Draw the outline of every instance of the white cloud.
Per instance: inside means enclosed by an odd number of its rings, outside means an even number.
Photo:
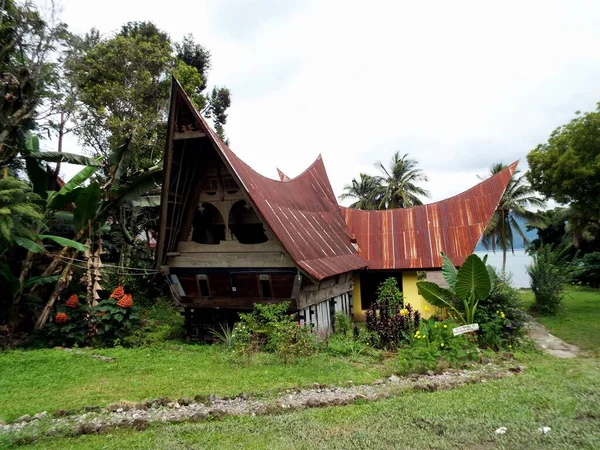
[[[336,1],[220,1],[188,2],[63,0],[65,19],[74,31],[83,32],[94,26],[107,34],[130,20],[151,20],[177,40],[190,31],[212,51],[213,68],[209,82],[228,86],[234,95],[227,128],[233,150],[262,174],[276,177],[275,166],[294,177],[322,153],[335,193],[361,171],[374,172],[373,164],[378,160],[387,161],[395,150],[416,157],[431,179],[427,186],[436,200],[453,195],[477,182],[476,174],[483,174],[493,162],[520,160],[524,171],[526,153],[545,139],[554,128],[572,118],[574,110],[591,110],[600,98],[600,31],[597,27],[600,5],[596,2],[507,1],[499,3],[475,1],[368,2]]]

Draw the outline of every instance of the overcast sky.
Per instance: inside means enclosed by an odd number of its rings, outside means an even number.
[[[107,35],[129,21],[151,20],[177,40],[189,32],[213,53],[208,85],[228,86],[233,96],[226,129],[233,151],[262,174],[276,178],[276,166],[292,177],[300,173],[321,153],[336,195],[359,172],[375,173],[374,162],[388,161],[395,150],[415,158],[431,180],[424,186],[432,192],[432,201],[448,197],[472,186],[493,162],[521,160],[521,170],[526,170],[525,155],[538,144],[545,141],[553,129],[571,119],[576,110],[590,111],[600,99],[600,2],[596,1],[403,1],[269,1],[197,0],[193,1],[115,0],[62,0],[64,19],[73,31],[82,33],[94,26]],[[68,151],[76,150],[76,142],[70,142]]]

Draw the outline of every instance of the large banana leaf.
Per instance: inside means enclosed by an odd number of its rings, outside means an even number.
[[[34,253],[41,253],[45,251],[45,250],[42,246],[35,242],[27,238],[22,237],[18,236],[14,236],[14,239],[17,244],[22,247]]]
[[[73,240],[57,236],[51,235],[37,235],[41,239],[47,239],[51,240],[64,247],[71,247],[77,249],[75,250],[84,251],[88,250],[88,247],[80,243]]]
[[[76,206],[74,212],[73,226],[76,233],[78,233],[83,227],[87,226],[89,220],[96,220],[96,216],[101,205],[102,199],[102,189],[97,183],[93,183],[82,190],[76,201]]]
[[[78,197],[76,196],[70,195],[75,189],[80,188],[82,184],[90,178],[98,169],[98,167],[89,166],[84,168],[75,175],[55,194],[50,194],[48,200],[48,207],[56,209],[58,204],[62,205],[58,207],[63,207],[67,204],[72,202]],[[65,200],[70,200],[66,202]]]
[[[442,272],[443,276],[448,283],[452,291],[454,291],[456,283],[456,279],[458,271],[447,255],[442,252],[443,262],[442,268]]]
[[[157,186],[160,181],[162,174],[160,167],[152,169],[138,176],[129,181],[126,185],[121,187],[118,191],[118,198],[117,205],[121,205],[125,203],[137,200],[146,193]]]
[[[441,287],[434,283],[427,281],[417,282],[418,293],[429,303],[437,307],[450,310],[457,319],[463,322],[465,321],[463,314],[456,309],[453,302],[454,294],[449,290]]]
[[[468,302],[481,300],[487,298],[490,293],[492,287],[490,278],[486,267],[482,260],[476,255],[472,253],[465,261],[458,272],[456,280],[455,293],[458,297]]]
[[[110,164],[115,166],[112,174],[113,184],[115,188],[119,187],[122,178],[125,176],[127,169],[130,165],[133,155],[133,150],[130,145],[130,140],[126,140],[109,155],[109,160]],[[111,167],[111,171],[113,171],[113,167]]]
[[[88,166],[101,167],[102,163],[99,159],[92,158],[84,155],[61,152],[41,152],[37,153],[32,153],[31,156],[39,160],[50,162],[63,162],[68,163]]]
[[[35,286],[35,285],[50,284],[57,282],[60,277],[60,275],[53,275],[51,276],[39,276],[33,277],[26,281],[23,286],[25,288],[29,288]]]

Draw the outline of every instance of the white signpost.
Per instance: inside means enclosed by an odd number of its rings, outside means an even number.
[[[477,323],[473,323],[475,324],[471,324],[457,327],[453,329],[453,335],[455,336],[479,330],[479,324]]]

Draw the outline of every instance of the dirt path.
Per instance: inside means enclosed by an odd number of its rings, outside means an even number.
[[[568,344],[559,338],[551,334],[548,329],[538,322],[533,319],[528,325],[528,335],[533,340],[542,348],[544,352],[553,356],[564,359],[568,359],[577,357],[579,353],[579,348],[574,345]]]

